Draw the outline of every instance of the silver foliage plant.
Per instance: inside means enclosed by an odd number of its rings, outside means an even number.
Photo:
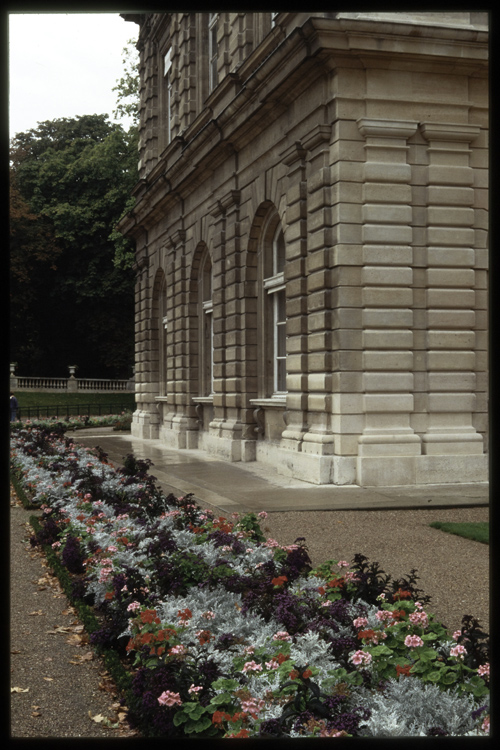
[[[429,729],[439,727],[452,736],[477,735],[485,735],[475,729],[476,723],[471,715],[476,707],[473,697],[469,694],[459,695],[456,689],[443,691],[436,685],[425,683],[415,677],[409,676],[404,678],[389,680],[382,693],[373,693],[365,689],[360,689],[357,697],[361,704],[371,709],[371,715],[369,719],[361,723],[361,735],[373,737],[395,737],[428,736]]]

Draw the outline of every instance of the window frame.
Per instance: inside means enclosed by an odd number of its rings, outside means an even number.
[[[165,146],[169,145],[172,139],[172,57],[172,47],[171,46],[162,54],[163,70],[164,92],[164,106],[166,127],[165,134],[166,141]]]
[[[286,286],[284,269],[285,265],[285,253],[284,234],[278,215],[273,215],[267,225],[263,238],[261,279],[262,347],[264,354],[261,370],[261,393],[264,398],[281,399],[286,395]]]
[[[206,249],[200,264],[198,281],[199,337],[199,397],[212,397],[214,392],[214,336],[213,313],[213,267],[209,252]]]
[[[217,28],[218,28],[219,13],[208,13],[208,88],[209,94],[214,91],[218,84],[218,67],[217,69],[218,57]]]

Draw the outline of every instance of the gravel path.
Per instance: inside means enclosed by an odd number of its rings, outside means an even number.
[[[11,693],[11,738],[114,738],[135,736],[121,716],[114,685],[110,682],[103,664],[88,645],[86,636],[74,610],[63,593],[56,578],[52,575],[44,556],[37,548],[32,549],[29,540],[34,531],[28,520],[34,512],[25,510],[15,496],[11,495],[10,574],[11,589],[10,596],[10,687],[18,689]],[[112,729],[103,725],[102,717],[119,727]]]

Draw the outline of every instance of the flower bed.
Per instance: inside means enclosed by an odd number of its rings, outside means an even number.
[[[92,416],[84,415],[80,416],[54,417],[20,420],[11,423],[11,431],[16,432],[25,428],[45,430],[62,435],[66,431],[72,431],[95,427],[103,427],[112,426],[114,430],[121,430],[126,431],[130,430],[132,416],[131,412],[123,412],[119,415],[112,415]]]
[[[396,582],[359,553],[351,562],[329,561],[312,570],[304,538],[287,547],[263,536],[255,513],[221,518],[195,505],[189,497],[164,496],[149,473],[150,462],[127,456],[123,468],[113,469],[101,449],[88,450],[49,430],[30,427],[11,432],[11,469],[33,505],[43,510],[42,524],[32,543],[46,544],[71,577],[72,599],[92,606],[99,624],[90,637],[97,649],[114,650],[131,675],[127,701],[129,722],[147,737],[258,737],[262,738],[363,736],[374,737],[463,735],[484,736],[489,732],[489,672],[487,638],[473,618],[464,616],[462,628],[451,637],[427,609],[429,599],[418,589],[416,571]]]

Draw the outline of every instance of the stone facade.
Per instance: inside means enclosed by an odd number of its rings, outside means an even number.
[[[487,440],[488,18],[486,13],[218,13],[123,14],[140,25],[140,179],[134,191],[136,203],[119,228],[136,242],[136,401],[132,433],[178,449],[199,448],[229,461],[259,461],[275,465],[282,474],[320,484],[403,485],[487,480]]]

